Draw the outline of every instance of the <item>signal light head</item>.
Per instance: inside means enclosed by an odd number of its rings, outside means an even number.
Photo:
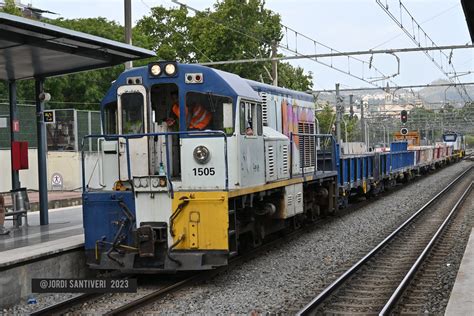
[[[406,110],[402,110],[400,114],[400,119],[402,123],[406,123],[408,118],[408,114]]]

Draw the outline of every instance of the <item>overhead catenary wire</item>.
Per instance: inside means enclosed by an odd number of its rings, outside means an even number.
[[[383,88],[383,86],[380,86],[361,77],[351,73],[343,69],[337,67],[332,64],[328,64],[324,62],[318,60],[314,58],[304,57],[315,62],[357,79],[365,82],[371,85],[376,87]],[[233,27],[230,27],[220,22],[214,21],[211,17],[207,16],[211,22],[222,26],[230,31],[235,32],[241,35],[256,41],[270,45],[271,43],[262,39],[257,38],[242,31]],[[285,25],[280,24],[281,27],[287,31],[297,32],[300,36],[308,39],[312,41],[316,44],[331,50],[338,52],[337,50],[317,41],[316,41],[305,35],[300,33]],[[289,44],[287,40],[286,46],[278,42],[277,46],[282,49],[290,52],[293,54],[302,56],[305,54],[299,53],[297,49],[293,49],[289,48]],[[202,11],[191,7],[186,4],[181,2],[177,0],[172,0],[172,2],[188,9],[196,13],[201,13]],[[388,78],[391,76],[387,76],[378,69],[376,67],[372,66],[373,71],[377,72],[382,77]],[[357,60],[363,64],[369,64],[365,61],[361,60],[351,56],[351,59]]]
[[[403,31],[417,46],[428,46],[429,43],[433,47],[438,47],[432,39],[415,19],[414,17],[406,7],[401,0],[397,0],[399,9],[399,18],[391,12],[387,3],[383,4],[380,0],[376,0],[376,2],[384,11]],[[457,77],[451,79],[444,67],[450,67],[455,73],[456,71],[452,62],[451,63],[451,58],[439,49],[440,53],[440,62],[436,61],[435,56],[430,55],[427,50],[424,53],[438,69],[453,83],[461,83]],[[472,100],[464,86],[456,87],[456,88],[461,97],[466,101],[472,101]],[[408,15],[412,31],[410,32],[410,27],[403,23],[403,14]],[[445,65],[443,65],[443,56],[445,60]],[[423,37],[425,44],[422,43]]]

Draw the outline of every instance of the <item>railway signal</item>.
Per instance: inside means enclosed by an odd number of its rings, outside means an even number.
[[[400,114],[400,117],[401,123],[405,124],[406,123],[408,118],[408,114],[406,110],[402,110]]]

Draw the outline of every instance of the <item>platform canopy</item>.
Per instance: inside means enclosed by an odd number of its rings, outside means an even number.
[[[48,225],[48,212],[46,146],[45,122],[43,121],[44,103],[40,97],[44,91],[43,81],[48,77],[113,66],[129,61],[157,56],[152,51],[99,37],[4,13],[0,13],[0,80],[8,81],[10,113],[10,135],[12,146],[17,143],[20,125],[17,102],[17,80],[34,78],[35,85],[38,149],[38,177],[40,213],[40,225]],[[20,190],[21,184],[18,170],[14,165],[13,149],[12,152],[11,166],[12,174],[12,193]]]
[[[470,0],[461,0],[462,5],[470,35],[471,37],[471,41],[473,41],[474,43],[474,1]]]
[[[3,13],[0,13],[0,80],[17,80],[35,78],[43,78],[118,65],[127,61],[157,56],[154,52],[149,50],[91,35],[36,21]]]

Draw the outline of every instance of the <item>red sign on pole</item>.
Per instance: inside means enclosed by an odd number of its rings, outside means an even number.
[[[19,132],[20,130],[20,125],[19,120],[13,120],[12,123],[13,129],[12,127],[13,131],[14,132]]]

